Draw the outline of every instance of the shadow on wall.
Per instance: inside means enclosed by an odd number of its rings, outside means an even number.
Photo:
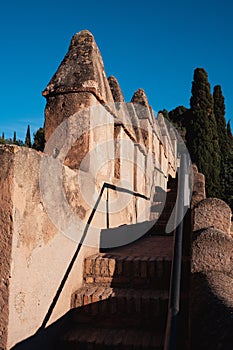
[[[227,305],[222,298],[218,297],[215,289],[212,285],[216,284],[223,288],[220,283],[220,279],[224,279],[228,284],[227,289],[229,290],[232,298],[232,275],[230,278],[227,274],[219,273],[215,271],[211,273],[194,273],[191,278],[192,287],[191,288],[192,299],[191,310],[191,350],[205,350],[209,348],[212,350],[232,350],[233,342],[233,308]]]
[[[69,322],[72,310],[70,310],[67,314],[45,329],[40,330],[32,336],[26,339],[12,347],[11,350],[39,350],[43,349],[44,350],[55,350],[56,348],[54,344],[59,334],[66,332],[69,328]]]

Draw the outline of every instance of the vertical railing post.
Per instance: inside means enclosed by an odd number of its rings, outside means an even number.
[[[185,175],[187,171],[187,162],[186,155],[182,154],[180,161],[180,166],[178,186],[178,199],[177,224],[175,231],[174,251],[173,256],[171,277],[168,315],[166,331],[165,339],[164,350],[176,350],[176,344],[177,318],[179,314],[180,308],[180,299],[181,277],[182,256],[183,234],[183,226],[184,206],[187,205],[185,202],[186,189],[185,186],[187,182],[185,180]]]
[[[106,227],[108,230],[109,226],[109,189],[107,186],[106,201]]]

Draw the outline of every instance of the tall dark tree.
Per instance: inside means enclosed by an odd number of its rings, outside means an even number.
[[[28,125],[27,130],[25,141],[25,146],[31,148],[32,147],[31,140],[30,129],[30,125]]]
[[[5,139],[4,132],[3,132],[1,137],[0,140],[0,144],[5,144]]]
[[[214,106],[213,97],[210,91],[210,85],[208,81],[208,76],[206,72],[203,68],[197,68],[194,72],[194,79],[192,85],[192,95],[190,101],[191,112],[189,120],[187,124],[187,145],[193,162],[197,164],[199,171],[203,173],[206,177],[206,185],[207,195],[210,197],[218,197],[220,192],[220,150],[218,140],[218,135],[216,122],[214,114]]]
[[[34,139],[33,148],[37,150],[37,151],[41,151],[43,152],[45,145],[45,139],[44,132],[44,128],[39,128],[35,134],[34,132]]]
[[[214,102],[214,113],[216,121],[219,142],[220,152],[221,161],[220,162],[220,189],[221,187],[220,197],[221,199],[226,200],[226,188],[228,179],[227,168],[227,161],[229,150],[229,146],[227,138],[227,131],[225,115],[225,102],[221,87],[220,85],[216,85],[214,88],[213,94]]]
[[[214,88],[213,94],[214,102],[214,113],[217,125],[217,128],[219,140],[219,144],[220,150],[222,155],[226,153],[227,149],[227,132],[225,114],[225,102],[221,87],[220,85],[216,85]]]
[[[15,145],[17,141],[16,132],[16,131],[14,131],[13,138],[13,142]]]
[[[232,212],[233,210],[233,185],[232,187],[233,181],[233,138],[230,124],[230,120],[227,124],[227,134],[228,152],[226,157],[225,172],[226,176],[225,177],[225,196],[224,200],[228,203],[231,208]]]

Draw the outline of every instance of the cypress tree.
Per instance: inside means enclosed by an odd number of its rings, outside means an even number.
[[[2,132],[2,137],[0,139],[0,144],[5,144],[5,139],[4,132]]]
[[[218,140],[217,126],[213,111],[214,107],[213,97],[210,91],[210,85],[208,81],[208,76],[206,72],[203,68],[196,68],[194,72],[194,77],[192,85],[192,95],[190,101],[190,116],[187,125],[187,145],[193,162],[197,164],[199,171],[203,173],[206,177],[206,186],[207,196],[212,197],[218,197],[220,190],[220,150]]]
[[[16,131],[14,131],[13,139],[13,143],[16,144],[17,139],[16,135]]]
[[[229,150],[227,136],[227,130],[225,116],[225,102],[221,87],[220,85],[216,85],[214,88],[213,94],[214,102],[214,113],[216,121],[217,127],[218,137],[219,141],[220,153],[221,160],[220,161],[220,185],[221,189],[220,196],[223,200],[226,200],[226,188],[228,179],[227,170],[227,159]]]
[[[221,155],[225,154],[227,151],[227,132],[225,116],[225,104],[224,97],[222,93],[222,90],[220,85],[216,85],[214,88],[213,94],[214,102],[214,114],[216,119],[218,135],[219,139],[219,145],[221,153]]]
[[[232,187],[233,179],[233,138],[230,124],[230,120],[227,124],[227,133],[228,151],[228,155],[227,153],[225,168],[226,166],[226,175],[225,194],[225,200],[231,208],[232,212],[233,210],[233,185]]]
[[[39,128],[35,134],[34,132],[34,139],[33,148],[37,150],[37,151],[41,151],[43,152],[45,145],[45,141],[44,128]]]
[[[31,142],[30,127],[30,125],[28,125],[27,130],[25,141],[25,146],[31,148],[32,145]]]

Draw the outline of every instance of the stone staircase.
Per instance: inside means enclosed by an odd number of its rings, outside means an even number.
[[[168,301],[173,248],[173,235],[157,234],[143,237],[134,243],[86,258],[84,264],[83,286],[72,295],[71,305],[72,309],[68,331],[60,336],[56,349],[78,350],[83,349],[108,349],[137,350],[141,349],[150,350],[163,350],[168,308]],[[170,200],[165,210],[166,214],[174,205]],[[164,221],[159,224],[163,234],[166,222]],[[173,201],[176,200],[172,191]]]

